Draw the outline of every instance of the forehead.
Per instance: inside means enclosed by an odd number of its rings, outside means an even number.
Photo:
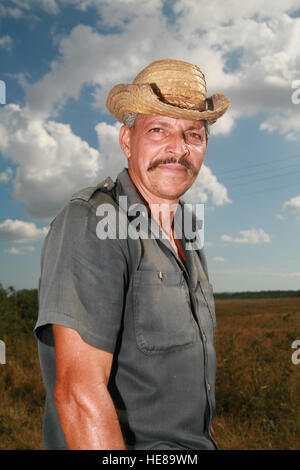
[[[183,119],[179,119],[167,116],[159,115],[147,115],[141,114],[137,120],[137,124],[141,127],[146,128],[146,127],[154,125],[162,127],[185,130],[186,129],[195,128],[200,129],[205,127],[203,121],[189,120]]]

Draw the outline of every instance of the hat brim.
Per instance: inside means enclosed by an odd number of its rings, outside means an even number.
[[[206,120],[210,123],[213,123],[224,114],[230,105],[230,100],[226,95],[218,93],[206,98],[207,106],[207,110],[199,111],[177,106],[164,102],[153,90],[150,84],[118,84],[110,92],[106,101],[106,105],[110,113],[117,119],[122,122],[125,113],[132,113],[158,115],[163,115],[181,119],[194,120]]]

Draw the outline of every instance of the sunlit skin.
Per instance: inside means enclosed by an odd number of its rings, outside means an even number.
[[[149,204],[155,203],[159,204],[163,203],[172,204],[177,203],[180,196],[186,192],[194,182],[202,165],[207,146],[207,141],[203,122],[175,118],[164,116],[140,115],[136,121],[134,129],[130,130],[124,125],[120,131],[120,144],[128,160],[128,170],[131,178],[140,193]],[[183,162],[186,166],[179,162]]]
[[[113,354],[94,347],[86,343],[76,331],[59,325],[52,325],[55,341],[56,368],[55,404],[69,450],[88,450],[125,450],[126,446],[113,402],[107,387],[113,361]],[[190,121],[162,116],[151,116],[141,115],[136,122],[135,129],[130,130],[124,125],[120,131],[120,144],[128,160],[128,168],[131,179],[151,210],[154,204],[167,204],[172,207],[177,205],[180,196],[189,189],[197,177],[203,161],[207,145],[203,123],[199,121]],[[176,251],[176,242],[170,238],[170,242]],[[167,233],[171,233],[170,227],[162,227]]]
[[[176,210],[176,206],[181,195],[189,189],[197,177],[203,162],[207,146],[207,140],[203,121],[195,121],[156,115],[140,115],[135,122],[135,127],[131,130],[123,125],[120,131],[120,145],[128,160],[128,169],[130,177],[141,195],[148,204],[153,216],[166,233],[170,234],[171,226],[164,226],[161,222],[164,217],[160,212],[159,222],[152,208],[162,204],[172,207],[172,215]],[[169,220],[172,225],[172,218],[167,215],[164,220]]]

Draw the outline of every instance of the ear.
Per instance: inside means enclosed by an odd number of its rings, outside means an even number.
[[[130,139],[131,131],[127,126],[123,125],[120,130],[119,137],[119,142],[125,156],[129,159],[131,155],[130,150]]]

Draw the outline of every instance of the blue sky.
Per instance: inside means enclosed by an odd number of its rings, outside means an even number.
[[[205,242],[211,280],[216,292],[275,289],[300,289],[299,227],[300,221],[300,17],[299,1],[294,0],[226,1],[180,0],[174,1],[152,0],[2,0],[0,6],[0,79],[6,83],[6,104],[0,104],[0,281],[5,287],[12,285],[17,288],[36,288],[38,284],[41,246],[51,220],[77,189],[95,184],[109,175],[114,177],[127,163],[118,146],[118,130],[120,125],[105,109],[106,94],[116,83],[129,83],[140,70],[154,60],[165,58],[179,59],[195,63],[205,72],[209,94],[223,92],[231,98],[232,105],[227,114],[212,127],[205,163],[195,184],[186,197],[191,201],[205,203]]]

